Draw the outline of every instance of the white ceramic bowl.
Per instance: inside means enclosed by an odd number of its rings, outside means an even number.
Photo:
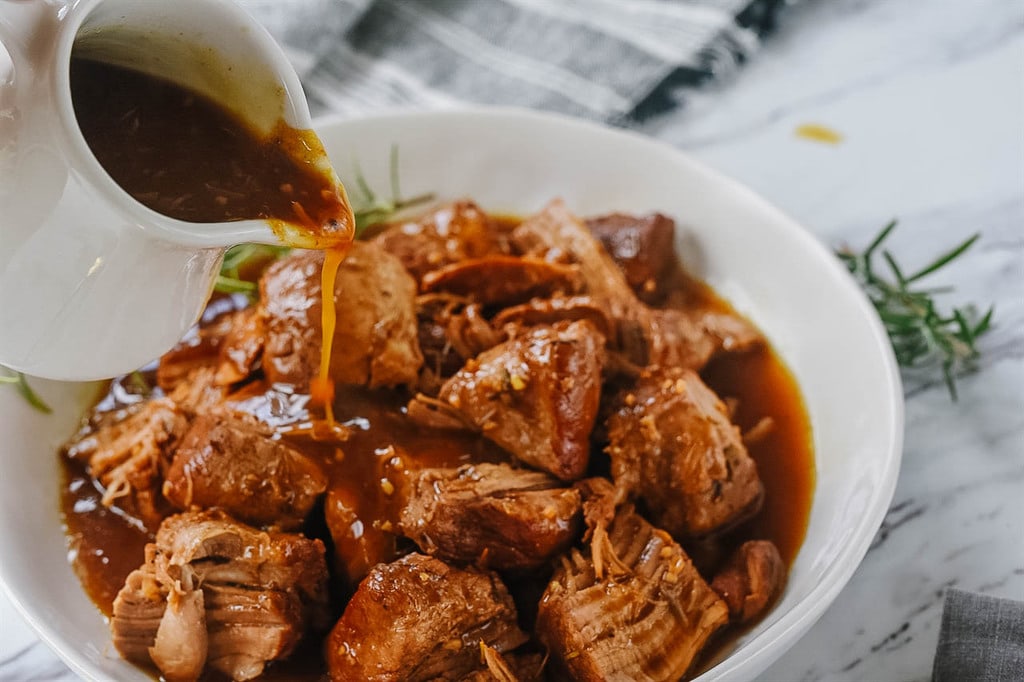
[[[433,192],[442,197],[470,196],[489,210],[526,214],[559,195],[578,213],[658,210],[676,218],[681,227],[678,246],[685,263],[760,327],[795,374],[810,414],[816,455],[817,483],[807,535],[780,603],[756,628],[741,638],[728,656],[699,680],[750,680],[786,651],[825,611],[858,566],[886,511],[896,483],[902,440],[902,396],[897,369],[886,336],[868,303],[831,253],[798,225],[751,192],[668,147],[636,135],[560,117],[511,110],[468,110],[321,121],[318,129],[342,177],[357,157],[372,187],[387,188],[389,148],[398,144],[404,195]],[[75,670],[88,679],[149,680],[114,654],[104,619],[87,598],[69,565],[60,516],[57,447],[71,432],[94,389],[87,385],[38,382],[38,389],[55,410],[49,417],[33,411],[12,390],[0,390],[0,441],[3,445],[3,472],[0,476],[0,578],[19,610],[43,638]]]

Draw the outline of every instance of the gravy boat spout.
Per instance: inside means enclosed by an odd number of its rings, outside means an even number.
[[[155,3],[145,0],[96,0],[20,2],[0,1],[0,363],[17,371],[62,380],[88,380],[108,377],[140,367],[170,348],[198,318],[211,292],[226,248],[241,242],[280,244],[283,236],[292,246],[324,246],[315,238],[278,221],[259,219],[204,223],[173,219],[136,201],[104,170],[82,133],[72,100],[70,67],[73,55],[159,78],[204,96],[264,136],[280,125],[306,132],[311,126],[310,114],[297,76],[273,38],[243,10],[228,0],[179,0]],[[337,179],[316,137],[310,131],[306,136],[313,150],[307,161],[337,185]]]

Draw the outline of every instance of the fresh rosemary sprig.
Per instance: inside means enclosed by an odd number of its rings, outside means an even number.
[[[18,372],[13,375],[0,375],[0,385],[5,384],[13,385],[25,400],[34,408],[43,413],[50,414],[52,410],[49,405],[45,403],[31,387],[28,383],[24,374]]]
[[[257,286],[255,282],[245,278],[239,273],[242,266],[255,260],[264,261],[273,261],[289,251],[289,247],[246,243],[234,246],[227,251],[219,274],[215,283],[215,290],[222,293],[241,293],[255,297]]]
[[[369,186],[356,159],[353,163],[356,186],[362,196],[357,201],[355,197],[351,197],[356,226],[356,237],[361,236],[367,228],[388,221],[397,213],[407,208],[430,201],[434,198],[434,194],[428,193],[406,199],[402,198],[399,179],[399,162],[397,145],[392,145],[389,159],[390,199],[379,199]]]
[[[392,219],[396,213],[412,206],[430,201],[434,198],[434,194],[425,194],[406,199],[402,198],[399,180],[399,161],[397,145],[392,145],[389,159],[390,199],[379,198],[369,185],[357,161],[354,161],[355,186],[361,196],[350,196],[355,220],[355,232],[357,239],[368,228]],[[228,294],[241,293],[255,298],[257,287],[256,283],[241,276],[239,270],[245,264],[257,259],[273,260],[288,252],[289,247],[252,244],[240,244],[228,250],[215,284],[215,291]]]
[[[976,369],[976,362],[980,354],[976,344],[977,339],[990,329],[994,310],[993,305],[982,315],[978,315],[975,306],[969,305],[944,313],[937,308],[936,295],[948,292],[949,288],[924,288],[916,286],[921,280],[943,268],[966,252],[981,236],[977,233],[914,273],[906,275],[890,252],[881,247],[897,225],[895,219],[883,229],[861,254],[846,248],[836,252],[868,295],[885,327],[900,365],[905,368],[918,368],[935,363],[940,366],[944,381],[953,400],[957,399],[956,376]],[[876,257],[879,253],[888,270],[889,279],[876,273]]]

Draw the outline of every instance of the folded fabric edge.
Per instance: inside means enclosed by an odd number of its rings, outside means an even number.
[[[932,676],[933,682],[1018,682],[1024,678],[1024,602],[950,588],[946,593]]]

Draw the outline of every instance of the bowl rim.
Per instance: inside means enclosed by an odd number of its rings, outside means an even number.
[[[873,489],[865,506],[868,511],[857,524],[851,538],[832,559],[816,585],[801,599],[757,636],[758,646],[738,660],[731,654],[697,677],[694,682],[720,678],[752,678],[763,671],[788,650],[817,622],[847,584],[863,560],[891,504],[897,484],[904,439],[904,406],[902,382],[895,355],[883,326],[868,298],[841,263],[813,233],[746,185],[718,171],[668,143],[633,130],[617,128],[567,115],[515,107],[472,105],[425,111],[395,111],[355,115],[329,114],[313,118],[313,129],[321,134],[345,125],[393,122],[395,126],[417,124],[434,119],[515,121],[582,130],[599,137],[626,138],[649,153],[667,155],[752,205],[757,211],[770,217],[836,274],[836,285],[855,301],[868,325],[873,345],[871,352],[881,360],[886,385],[878,388],[887,403],[882,410],[889,420],[881,426],[888,430],[887,449],[877,458],[881,465],[880,484]],[[10,586],[4,568],[4,562],[0,560],[0,588],[39,638],[77,674],[86,679],[99,679],[91,662],[74,645],[52,631]]]

